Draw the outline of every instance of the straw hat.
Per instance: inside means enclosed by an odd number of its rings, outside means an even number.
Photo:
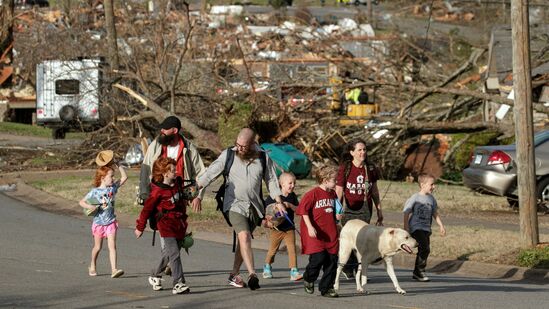
[[[112,162],[114,155],[112,150],[103,150],[98,153],[95,160],[96,164],[101,167],[109,164]]]

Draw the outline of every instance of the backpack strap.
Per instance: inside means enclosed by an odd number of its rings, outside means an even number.
[[[226,149],[226,158],[224,168],[222,173],[223,177],[223,183],[219,190],[219,191],[216,195],[216,199],[218,203],[217,210],[221,211],[225,220],[229,226],[232,226],[227,213],[223,211],[224,198],[227,179],[229,175],[232,165],[234,161],[234,152],[230,147]]]
[[[228,176],[230,172],[230,170],[234,161],[234,158],[235,154],[231,147],[228,147],[226,151],[227,156],[226,157],[224,168],[223,172],[224,182],[225,183]]]

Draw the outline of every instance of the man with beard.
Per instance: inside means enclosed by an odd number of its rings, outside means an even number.
[[[239,133],[234,147],[224,150],[218,158],[209,166],[207,170],[198,180],[199,187],[205,188],[224,172],[227,156],[231,150],[235,155],[226,182],[223,206],[223,212],[227,215],[237,237],[237,246],[234,258],[233,268],[228,279],[229,285],[241,288],[247,286],[239,274],[242,263],[246,266],[249,275],[247,285],[252,290],[260,289],[258,277],[255,272],[253,253],[251,244],[252,234],[255,228],[260,225],[268,226],[268,221],[264,218],[265,210],[262,194],[262,179],[266,183],[270,197],[277,202],[276,207],[280,213],[285,213],[285,208],[282,203],[281,194],[273,162],[268,155],[264,154],[265,161],[263,165],[261,157],[263,150],[255,143],[256,135],[254,131],[248,128],[244,128]],[[202,189],[201,198],[206,190]]]
[[[150,184],[151,180],[152,166],[156,159],[160,157],[169,157],[176,160],[176,176],[180,177],[184,180],[194,180],[205,171],[205,167],[196,147],[186,138],[181,134],[181,121],[175,116],[168,116],[160,125],[160,134],[149,146],[143,160],[140,173],[139,196],[140,200],[144,201],[148,198],[150,191]],[[198,212],[201,211],[201,200],[196,198],[191,201],[193,210]]]

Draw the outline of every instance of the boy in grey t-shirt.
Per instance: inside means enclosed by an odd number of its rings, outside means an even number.
[[[418,252],[415,263],[415,267],[413,273],[413,279],[423,282],[431,281],[425,274],[425,270],[430,250],[430,240],[432,219],[433,217],[439,226],[441,235],[445,236],[446,232],[440,217],[437,211],[437,202],[432,194],[435,187],[435,179],[432,175],[421,174],[418,178],[418,183],[420,187],[420,191],[411,196],[406,202],[403,209],[404,217],[404,227],[418,243]]]

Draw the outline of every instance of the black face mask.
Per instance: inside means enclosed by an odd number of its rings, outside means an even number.
[[[160,134],[158,138],[158,142],[162,145],[166,146],[170,144],[174,141],[175,137],[175,134],[169,135]]]

